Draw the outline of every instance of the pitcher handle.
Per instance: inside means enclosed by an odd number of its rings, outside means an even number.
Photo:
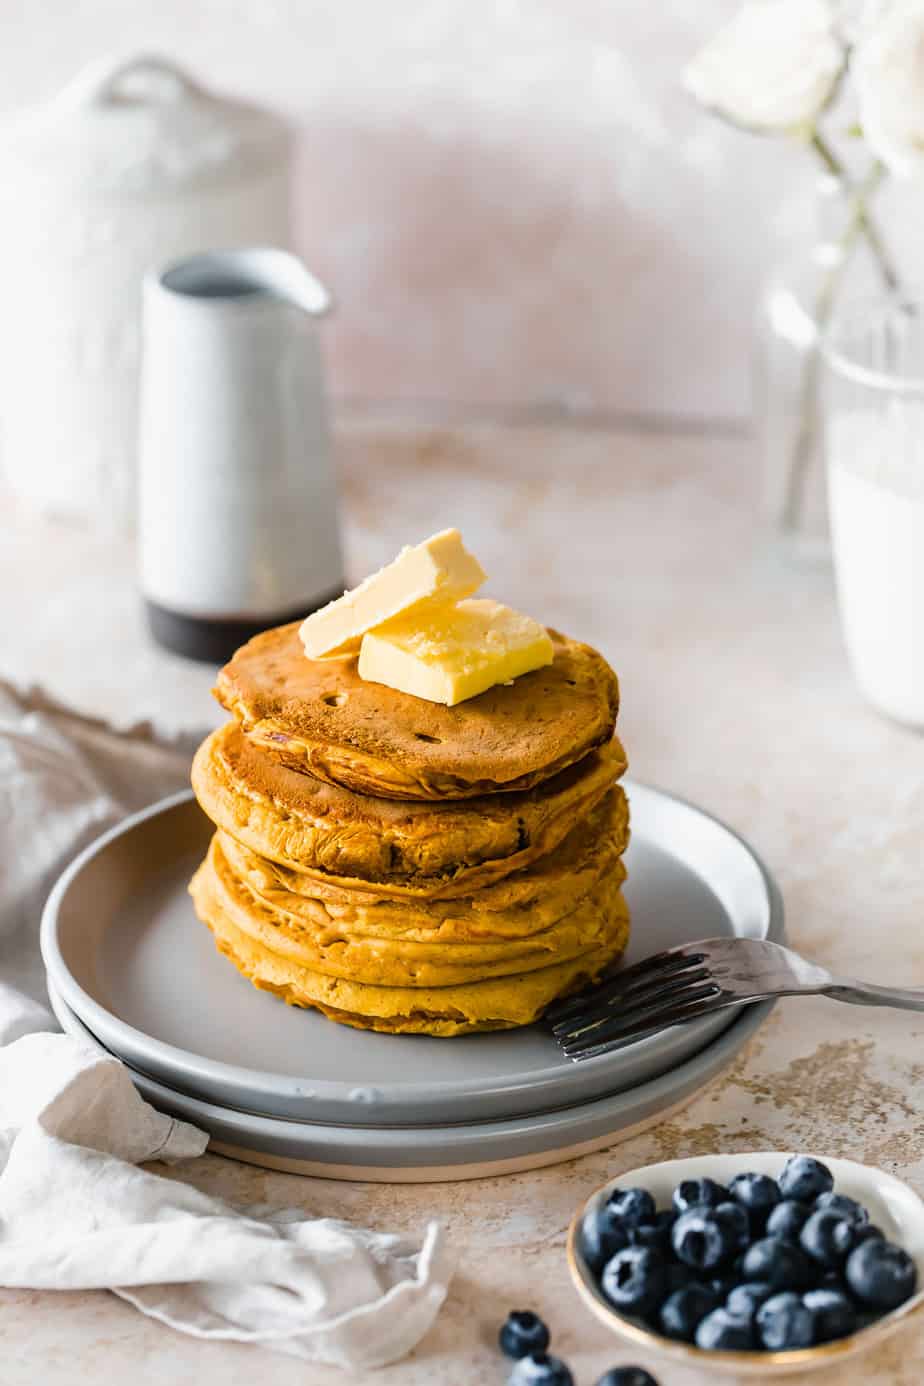
[[[203,95],[203,89],[186,70],[169,59],[155,54],[140,54],[128,58],[111,56],[84,69],[61,93],[61,100],[71,104],[102,106],[111,105],[128,98],[148,104],[171,104]]]

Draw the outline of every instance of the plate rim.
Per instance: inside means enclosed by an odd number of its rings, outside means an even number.
[[[183,1092],[138,1071],[107,1048],[60,994],[58,998],[100,1051],[124,1065],[133,1079],[148,1087],[161,1089],[185,1106],[240,1119],[242,1123],[270,1135],[277,1129],[304,1132],[316,1140],[332,1142],[339,1135],[350,1135],[360,1142],[380,1141],[396,1150],[416,1140],[435,1140],[444,1133],[463,1136],[466,1141],[477,1146],[505,1136],[517,1136],[540,1127],[543,1131],[565,1129],[568,1123],[633,1101],[664,1097],[665,1108],[672,1103],[671,1089],[695,1078],[695,1071],[711,1060],[717,1062],[716,1071],[703,1081],[708,1083],[725,1071],[778,1004],[772,1000],[741,1008],[733,1022],[702,1049],[687,1057],[681,1064],[634,1087],[553,1110],[482,1121],[445,1122],[419,1126],[395,1125],[374,1127],[325,1122],[312,1122],[303,1118],[271,1116],[243,1110]],[[620,1127],[613,1130],[616,1145]]]
[[[300,1082],[319,1100],[351,1102],[349,1095],[357,1085],[345,1079],[299,1079],[260,1069],[249,1069],[183,1049],[133,1026],[87,992],[68,968],[57,937],[58,913],[68,890],[87,865],[115,841],[155,818],[196,804],[194,792],[188,788],[173,793],[120,820],[91,841],[64,869],[47,897],[40,921],[40,947],[46,971],[69,1008],[81,1021],[86,1017],[92,1034],[100,1032],[108,1047],[114,1035],[124,1042],[133,1056],[149,1053],[178,1078],[188,1073],[202,1083],[215,1082],[232,1089],[250,1088],[288,1101],[297,1097]],[[623,781],[628,791],[640,791],[696,814],[731,838],[756,867],[765,893],[768,912],[766,939],[779,943],[785,940],[784,904],[779,887],[759,853],[741,834],[715,815],[691,801],[653,785],[629,778]],[[570,1070],[559,1064],[523,1074],[510,1074],[499,1083],[467,1078],[440,1085],[446,1100],[474,1098],[488,1091],[497,1095],[527,1087],[541,1087],[562,1080]],[[382,1124],[388,1120],[388,1107],[431,1101],[432,1087],[423,1082],[389,1082],[386,1095],[380,1083]],[[729,1008],[730,1023],[708,1037],[701,1048],[679,1060],[681,1065],[716,1042],[738,1020],[742,1008]],[[581,1072],[607,1066],[612,1056],[603,1055],[580,1064]],[[640,1045],[653,1044],[657,1036],[638,1041]],[[568,1103],[555,1102],[557,1109],[568,1110]],[[149,1074],[152,1081],[163,1081],[159,1075]],[[145,1072],[137,1057],[132,1060]],[[415,1128],[402,1120],[405,1129]]]

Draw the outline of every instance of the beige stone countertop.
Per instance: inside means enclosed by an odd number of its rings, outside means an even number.
[[[425,426],[354,413],[339,426],[351,578],[387,560],[400,544],[456,523],[490,572],[492,593],[602,648],[619,672],[624,693],[620,729],[635,775],[698,802],[749,837],[782,884],[792,943],[833,969],[890,984],[924,983],[924,740],[882,720],[862,703],[844,662],[831,583],[825,574],[791,570],[765,551],[753,516],[754,468],[744,438],[555,426]],[[460,1269],[437,1325],[409,1361],[352,1380],[355,1386],[464,1386],[505,1381],[504,1366],[493,1345],[500,1320],[510,1307],[533,1307],[545,1316],[579,1386],[591,1386],[608,1366],[638,1360],[591,1319],[570,1287],[564,1257],[565,1230],[576,1204],[605,1179],[648,1161],[716,1150],[799,1149],[880,1164],[924,1191],[924,1017],[813,1000],[783,1002],[733,1069],[678,1116],[607,1151],[538,1172],[467,1183],[406,1187],[330,1182],[269,1173],[208,1156],[171,1174],[241,1203],[268,1202],[415,1232],[433,1215],[443,1218],[460,1253]],[[58,525],[38,523],[14,511],[0,551],[0,674],[123,727],[149,718],[164,733],[194,733],[216,719],[207,699],[211,672],[156,653],[143,641],[127,551]],[[154,1386],[282,1386],[344,1382],[344,1375],[239,1346],[206,1345],[174,1335],[105,1293],[0,1293],[1,1386]],[[924,1336],[915,1324],[877,1352],[811,1379],[916,1386],[924,1379]],[[706,1386],[708,1375],[648,1363],[664,1386]]]

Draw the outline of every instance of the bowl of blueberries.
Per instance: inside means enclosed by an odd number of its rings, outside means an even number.
[[[924,1203],[910,1187],[889,1173],[845,1160],[784,1153],[753,1153],[741,1156],[709,1156],[666,1162],[630,1171],[593,1194],[572,1220],[568,1241],[569,1265],[578,1293],[597,1318],[625,1338],[667,1358],[730,1373],[766,1377],[804,1371],[866,1349],[896,1330],[924,1302]]]

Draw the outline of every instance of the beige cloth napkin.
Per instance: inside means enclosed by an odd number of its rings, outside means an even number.
[[[353,1369],[390,1363],[410,1351],[430,1327],[446,1295],[452,1264],[440,1227],[430,1223],[419,1246],[331,1219],[304,1219],[298,1210],[239,1210],[184,1184],[137,1167],[148,1160],[175,1162],[201,1155],[208,1138],[193,1126],[158,1113],[137,1094],[123,1065],[59,1033],[47,1006],[37,943],[41,906],[54,877],[77,849],[121,815],[186,783],[189,746],[159,747],[142,728],[122,736],[31,700],[27,707],[0,684],[0,1285],[50,1289],[107,1288],[172,1328],[200,1337],[256,1343],[297,1356]]]

